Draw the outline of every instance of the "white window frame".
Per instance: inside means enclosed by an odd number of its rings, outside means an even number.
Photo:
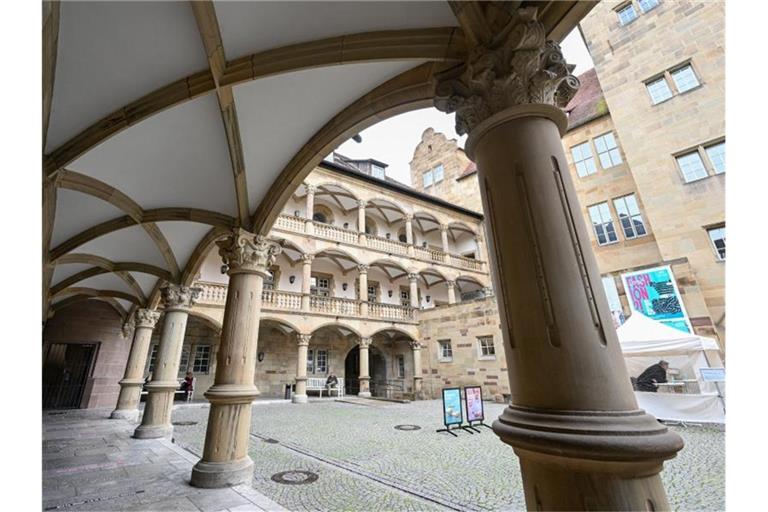
[[[193,361],[193,372],[207,375],[210,371],[210,365],[212,350],[211,351],[211,345],[205,345],[198,345],[197,344]]]
[[[660,0],[638,0],[638,5],[641,12],[641,13],[645,14],[649,12],[660,5]],[[654,4],[650,6],[647,10],[644,8],[643,3],[645,1],[651,1],[655,2]]]
[[[603,169],[608,169],[624,163],[614,133],[611,131],[594,138],[593,140],[600,164]],[[603,145],[603,151],[599,148]],[[606,165],[606,159],[609,165]],[[610,141],[612,141],[612,146]]]
[[[690,91],[695,89],[701,86],[701,82],[695,70],[690,62],[688,62],[670,70],[669,72],[678,94],[683,94]],[[676,79],[686,70],[690,70],[690,73],[695,81],[695,85],[693,85],[685,89],[680,89],[680,82]],[[683,82],[684,84],[687,82]]]
[[[438,165],[434,167],[431,171],[433,182],[435,185],[440,182],[444,179],[444,169],[442,164],[438,164]]]
[[[713,143],[703,146],[704,150],[706,154],[714,174],[724,174],[726,171],[726,157],[725,140]],[[718,170],[710,150],[721,146],[723,147],[722,156],[722,170]]]
[[[610,245],[619,241],[617,232],[614,225],[612,215],[607,201],[588,206],[587,210],[595,237],[596,242],[600,246]],[[599,226],[602,226],[605,236],[605,242],[601,243],[593,214],[593,208],[595,208],[600,221]],[[615,240],[611,240],[609,236],[607,227],[609,224],[615,236]],[[608,221],[603,217],[606,210],[607,211]],[[600,207],[604,205],[605,207],[605,212]]]
[[[314,356],[315,350],[313,349],[308,349],[307,354],[307,373],[310,374],[314,374],[315,367],[314,363],[315,361]]]
[[[636,195],[632,193],[613,199],[614,206],[618,219],[618,223],[624,235],[624,238],[628,240],[642,237],[648,235],[648,230],[647,225],[642,215]],[[630,223],[631,234],[627,234],[627,230],[622,221],[621,211],[618,205],[623,205]],[[638,219],[645,232],[641,234],[637,232],[637,228],[634,222]],[[631,204],[627,198],[632,198],[635,208],[631,208]]]
[[[433,185],[433,178],[432,171],[431,169],[429,170],[424,172],[423,175],[423,188],[428,188]]]
[[[383,167],[373,164],[371,166],[371,170],[372,176],[377,178],[380,179],[385,179],[385,170]]]
[[[633,2],[628,2],[628,3],[617,8],[615,10],[618,17],[620,26],[624,26],[628,25],[637,19],[639,16],[632,3]],[[621,14],[630,10],[631,10],[633,14],[632,18],[626,21]]]
[[[442,339],[438,341],[438,362],[452,362],[453,358],[452,344],[450,339]],[[446,356],[446,352],[448,353]]]
[[[402,354],[397,354],[395,357],[395,362],[396,362],[395,366],[397,370],[397,376],[401,379],[405,378],[405,356]]]
[[[588,140],[585,142],[571,147],[571,154],[574,161],[574,165],[578,176],[583,178],[597,173],[597,168],[591,146]],[[584,148],[588,150],[588,156],[584,156]],[[592,172],[589,168],[588,162],[591,162]]]
[[[657,105],[669,100],[674,97],[674,92],[673,92],[665,75],[663,75],[652,79],[645,82],[645,86],[650,98],[653,105]],[[653,91],[660,89],[652,87],[658,83],[663,83],[665,87],[666,91],[666,96],[662,98],[657,96]]]
[[[681,176],[685,184],[686,183],[691,183],[710,177],[703,159],[697,147],[695,149],[675,155],[675,160]],[[697,172],[703,171],[703,175],[693,175],[687,172],[686,169],[692,169],[692,167],[686,164],[685,166],[681,163],[681,159],[685,159],[688,157],[696,157],[701,166],[700,170],[697,170]]]
[[[495,345],[494,340],[492,335],[486,335],[484,336],[478,336],[477,339],[478,355],[478,359],[483,360],[496,360]],[[483,342],[488,342],[489,340],[490,344]]]
[[[723,253],[725,253],[726,246],[726,242],[725,225],[720,226],[712,227],[707,229],[707,234],[716,257],[718,261],[725,261],[725,255],[720,255],[720,250],[717,246],[715,240],[723,240]],[[722,237],[716,238],[718,239],[713,238],[713,233],[722,231]]]
[[[315,361],[314,362],[314,374],[327,374],[328,370],[328,349],[316,349],[314,352]]]

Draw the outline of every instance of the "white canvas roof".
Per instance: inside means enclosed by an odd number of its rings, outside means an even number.
[[[719,350],[719,346],[714,339],[683,332],[651,319],[639,313],[635,313],[621,326],[616,330],[624,356],[645,355],[682,354],[706,350]]]

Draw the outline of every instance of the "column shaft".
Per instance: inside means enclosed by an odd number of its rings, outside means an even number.
[[[359,391],[358,396],[363,397],[371,397],[370,388],[369,363],[369,347],[371,342],[371,338],[362,338],[359,347]]]
[[[422,384],[423,380],[421,358],[421,344],[417,341],[413,341],[411,344],[413,356],[414,378],[414,399],[422,399]]]
[[[454,281],[447,281],[446,284],[447,287],[448,301],[449,304],[456,304],[455,283]]]
[[[292,403],[307,403],[308,400],[306,388],[307,378],[307,366],[308,346],[310,341],[311,335],[305,334],[298,334],[297,369],[295,388],[295,391],[292,398]]]
[[[316,189],[314,185],[307,185],[307,190],[306,203],[305,210],[306,208],[305,217],[305,232],[308,234],[314,234],[313,218],[314,208],[314,195]]]
[[[313,257],[313,255],[308,254],[304,254],[302,262],[302,276],[301,291],[302,295],[301,300],[301,310],[305,312],[310,312],[311,274],[311,268]]]
[[[416,308],[420,307],[418,295],[418,285],[417,276],[415,275],[413,276],[409,276],[409,280],[410,290],[409,292],[410,296],[410,302],[412,307]]]
[[[367,272],[367,265],[358,265],[359,275],[359,292],[360,302],[360,315],[364,317],[368,316],[368,306],[369,308],[368,299]]]
[[[447,226],[441,226],[441,234],[442,250],[447,254],[449,253],[448,230]]]
[[[358,225],[359,239],[359,243],[364,244],[366,243],[366,220],[365,216],[366,208],[367,203],[361,199],[358,203]]]

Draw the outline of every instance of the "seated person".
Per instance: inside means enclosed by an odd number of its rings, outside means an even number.
[[[658,388],[657,384],[663,383],[667,383],[667,378],[668,362],[661,360],[657,363],[652,365],[643,371],[637,378],[637,391],[653,392],[657,392]]]
[[[332,389],[336,389],[338,386],[338,379],[332,371],[333,370],[329,370],[329,374],[326,381],[325,386],[329,393],[330,395],[330,390]]]

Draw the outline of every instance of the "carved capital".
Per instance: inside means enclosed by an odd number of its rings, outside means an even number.
[[[367,273],[369,269],[369,265],[362,264],[358,264],[357,267],[358,272],[361,274],[367,274]]]
[[[372,338],[370,337],[364,337],[360,339],[359,346],[362,349],[366,349],[370,346],[372,342]]]
[[[455,288],[456,282],[447,280],[445,283],[447,287],[447,288],[451,289]]]
[[[412,213],[406,213],[404,216],[404,218],[406,222],[410,222],[413,220],[414,216]]]
[[[156,325],[160,317],[160,312],[154,310],[141,308],[136,310],[135,315],[135,323],[136,327],[148,328],[153,329]]]
[[[465,63],[436,75],[434,104],[437,109],[447,113],[456,113],[456,131],[459,135],[468,134],[480,123],[495,114],[514,106],[525,104],[545,104],[563,108],[574,95],[579,86],[579,80],[570,73],[575,67],[566,63],[557,43],[546,40],[546,32],[543,24],[537,20],[537,7],[519,8],[507,25],[488,42],[475,47],[470,51]]]
[[[298,334],[297,336],[297,340],[298,346],[308,346],[310,342],[312,335],[310,334]]]
[[[311,194],[314,195],[317,190],[317,186],[315,185],[306,185],[307,194]]]
[[[122,337],[127,338],[131,337],[135,330],[136,325],[132,317],[126,320],[122,325]]]
[[[494,295],[494,292],[492,287],[484,287],[483,290],[486,297],[490,297]]]
[[[442,225],[442,223],[439,227],[441,233],[445,233],[448,232],[449,228],[449,226],[447,225]]]
[[[307,264],[311,264],[316,255],[312,254],[306,253],[301,255],[301,259],[303,263]]]
[[[419,274],[417,273],[409,273],[408,276],[409,281],[416,281],[418,280]]]
[[[227,238],[216,242],[219,247],[219,254],[222,258],[224,264],[221,271],[231,275],[241,273],[255,273],[266,275],[267,270],[274,262],[277,255],[281,252],[281,248],[277,243],[262,236],[256,236],[242,229],[236,229]]]
[[[421,343],[418,341],[414,340],[409,342],[410,346],[411,346],[412,350],[416,351],[421,349]]]
[[[196,303],[203,289],[184,286],[172,285],[168,285],[160,289],[163,303],[167,311],[179,309],[189,309]]]
[[[367,201],[365,200],[358,200],[357,203],[358,208],[362,208],[363,209],[367,207]]]

